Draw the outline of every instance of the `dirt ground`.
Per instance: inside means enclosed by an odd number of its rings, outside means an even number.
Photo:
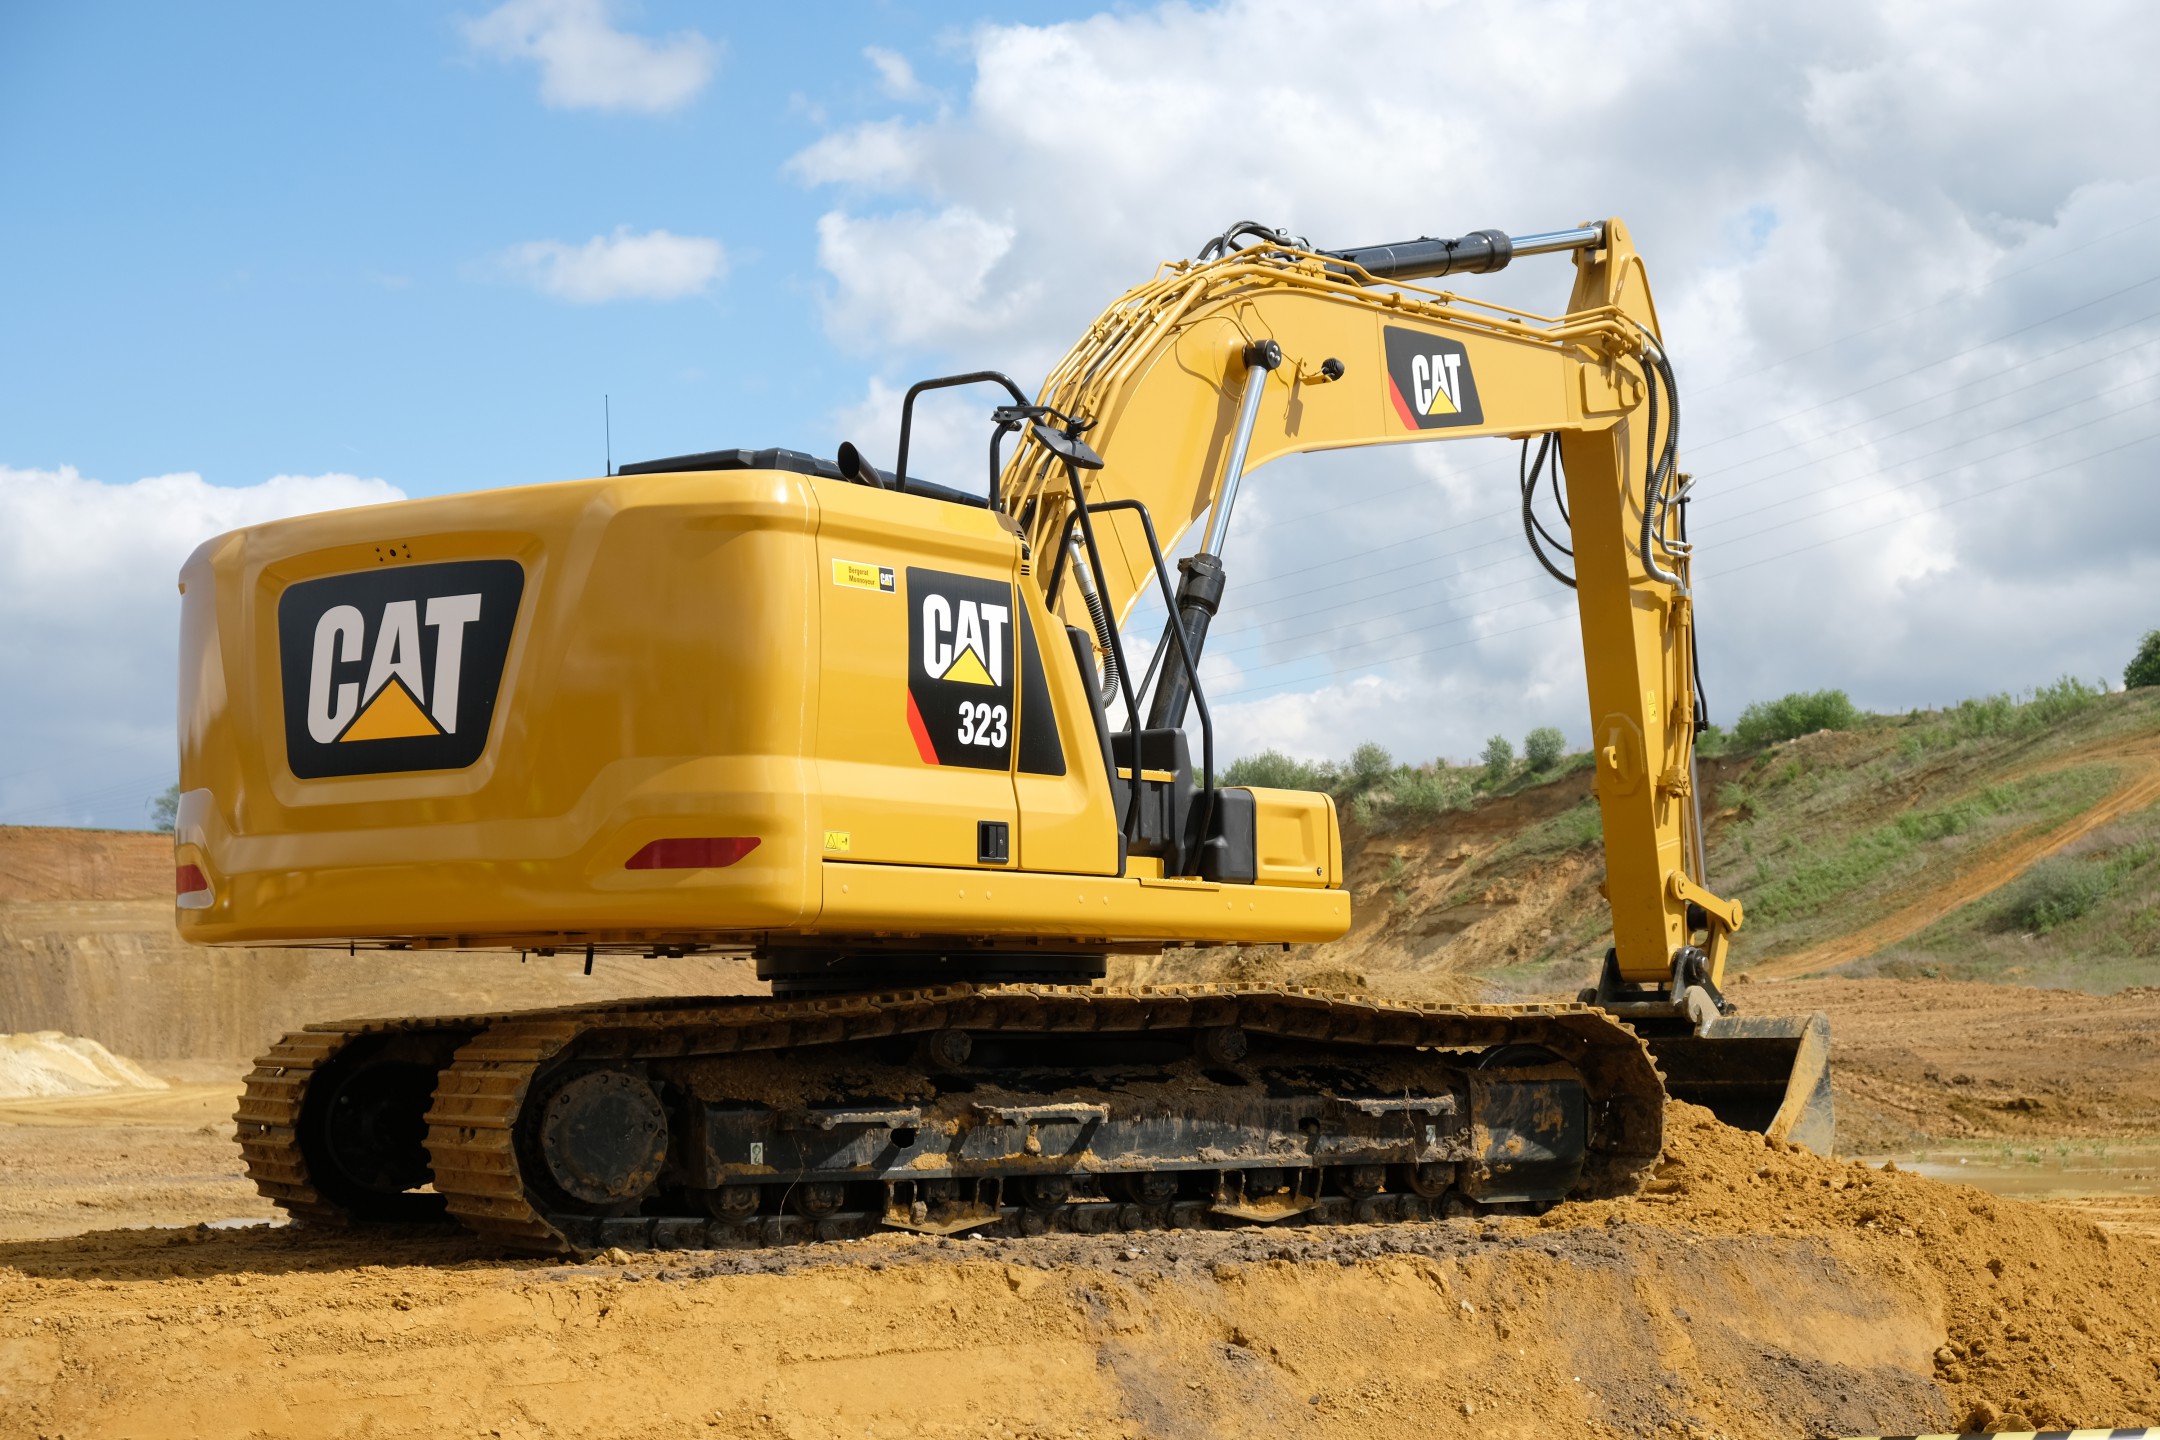
[[[1842,1146],[1873,1166],[1778,1150],[1675,1105],[1665,1162],[1645,1195],[1498,1221],[943,1242],[902,1235],[781,1252],[603,1256],[587,1263],[502,1260],[447,1232],[360,1234],[279,1225],[243,1177],[230,1122],[245,1055],[298,1017],[646,991],[748,988],[740,964],[618,960],[588,982],[572,963],[455,956],[352,957],[287,951],[209,956],[162,934],[167,853],[156,837],[0,834],[0,1029],[71,1028],[146,1062],[172,1089],[0,1102],[0,1436],[112,1436],[1190,1436],[1432,1434],[1755,1437],[2160,1423],[2160,1145],[2160,990],[2108,996],[1937,981],[1747,980],[1733,991],[1748,1012],[1825,1010],[1832,1018]]]
[[[357,1235],[287,1227],[103,1229],[64,1239],[0,1241],[0,1433],[62,1436],[1152,1436],[1408,1434],[1770,1436],[1888,1433],[1962,1425],[2121,1425],[2160,1422],[2160,1248],[2057,1210],[1766,1145],[1675,1105],[1666,1159],[1644,1197],[1563,1207],[1540,1219],[971,1242],[901,1236],[788,1251],[606,1255],[584,1264],[492,1259],[450,1234]]]
[[[2102,997],[2072,991],[1958,982],[1873,979],[1740,983],[1729,992],[1746,1014],[1826,1012],[1831,1020],[1840,1149],[1850,1154],[1894,1154],[1949,1142],[2043,1142],[2110,1139],[2160,1141],[2160,989],[2140,988]]]

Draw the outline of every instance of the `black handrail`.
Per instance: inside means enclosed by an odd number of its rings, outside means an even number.
[[[1138,513],[1169,614],[1177,615],[1175,594],[1147,505],[1131,498],[1085,503],[1075,468],[1068,464],[1069,479],[1076,509],[1066,517],[1047,591],[1049,605],[1054,605],[1062,580],[1072,526],[1078,521],[1099,588],[1107,593],[1108,583],[1095,542],[1090,514],[1095,511],[1130,509]],[[1131,737],[1130,753],[1132,774],[1128,811],[1121,826],[1129,848],[1135,839],[1143,766],[1139,713],[1118,630],[1112,626],[1110,641],[1128,711],[1125,733]],[[1213,822],[1216,791],[1212,769],[1214,746],[1212,718],[1183,626],[1170,625],[1203,729],[1203,837]],[[1185,835],[1173,836],[1173,873],[1185,874]]]
[[[976,383],[994,383],[1002,385],[1011,395],[1016,405],[1028,405],[1027,397],[1013,380],[1001,373],[987,370],[924,380],[912,385],[905,395],[899,436],[895,488],[904,488],[907,479],[913,407],[917,396],[925,390],[948,388]],[[992,491],[987,499],[991,508],[995,510],[998,498],[995,492],[996,477],[993,472]]]

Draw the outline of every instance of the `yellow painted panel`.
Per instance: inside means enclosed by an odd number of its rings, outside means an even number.
[[[823,866],[824,902],[817,930],[839,933],[928,933],[1040,937],[1099,942],[1177,940],[1211,943],[1321,942],[1341,937],[1350,924],[1349,896],[1344,891],[1152,880],[863,865],[828,860]]]
[[[1333,800],[1324,794],[1250,787],[1255,803],[1255,834],[1258,883],[1267,886],[1321,887],[1334,885],[1339,871],[1339,842]]]
[[[1010,770],[928,763],[911,727],[909,709],[910,609],[924,598],[910,593],[910,568],[976,577],[1011,588],[1020,542],[986,511],[849,484],[821,481],[818,550],[834,582],[820,587],[823,638],[821,702],[815,724],[823,829],[849,831],[851,859],[896,863],[973,866],[978,855],[978,822],[1017,820]],[[887,570],[894,576],[891,591],[876,583]]]

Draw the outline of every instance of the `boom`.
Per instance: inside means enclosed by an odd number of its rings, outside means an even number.
[[[1616,980],[1628,984],[1716,987],[1741,910],[1706,887],[1692,769],[1697,721],[1689,567],[1674,470],[1677,406],[1645,268],[1618,219],[1563,235],[1513,243],[1492,233],[1372,251],[1318,252],[1258,228],[1259,243],[1209,259],[1174,263],[1106,309],[1043,384],[1038,403],[1066,424],[1033,426],[999,478],[998,501],[1046,558],[1066,549],[1076,503],[1140,502],[1167,550],[1206,516],[1202,548],[1184,563],[1179,605],[1195,659],[1221,591],[1222,546],[1242,476],[1280,456],[1314,450],[1488,436],[1518,438],[1564,469],[1616,944]],[[1066,589],[1064,563],[1036,567],[1051,604],[1069,621],[1095,629],[1099,658],[1117,668],[1117,629],[1157,577],[1139,512],[1129,506],[1090,517],[1097,561]],[[1452,268],[1496,269],[1516,252],[1570,248],[1578,272],[1565,314],[1549,318],[1411,284],[1403,277]],[[1148,725],[1181,723],[1186,678],[1169,652]],[[1072,438],[1101,458],[1098,472],[1067,461]],[[1110,623],[1091,619],[1085,589],[1097,589]]]

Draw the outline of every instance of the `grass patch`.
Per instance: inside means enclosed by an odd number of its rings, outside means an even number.
[[[2116,774],[2112,767],[2095,764],[1987,787],[1941,807],[1913,810],[1830,846],[1790,844],[1776,854],[1756,855],[1752,883],[1743,891],[1750,916],[1771,924],[1807,916],[1878,885],[1927,847],[1974,832],[1990,821],[2007,818],[2042,824],[2077,812],[2111,788]],[[1756,848],[1748,836],[1742,845],[1752,853]]]

